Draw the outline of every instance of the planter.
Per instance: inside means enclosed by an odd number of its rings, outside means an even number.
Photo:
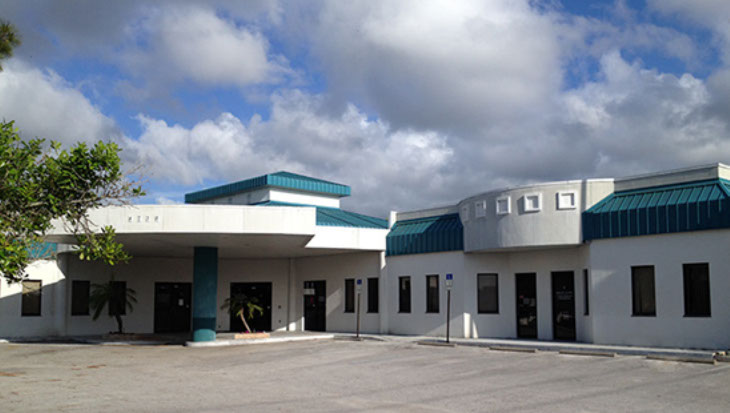
[[[255,333],[238,333],[234,335],[234,339],[260,339],[269,338],[270,334],[269,333],[261,332],[257,332]]]

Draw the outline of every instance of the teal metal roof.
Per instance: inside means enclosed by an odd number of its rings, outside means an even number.
[[[725,228],[730,228],[730,181],[719,179],[653,187],[619,192],[610,195],[583,213],[583,241],[596,239],[670,233]]]
[[[267,206],[282,206],[305,207],[312,207],[316,208],[316,225],[321,226],[350,227],[365,228],[388,229],[388,221],[384,219],[369,216],[337,208],[298,204],[273,201],[267,201],[254,205]]]
[[[36,244],[32,247],[28,248],[28,254],[31,259],[49,259],[54,258],[57,251],[57,244],[55,243],[41,242]]]
[[[212,199],[225,197],[252,190],[267,187],[273,187],[284,188],[323,194],[334,195],[341,197],[350,196],[350,186],[314,178],[283,171],[274,173],[211,188],[186,194],[185,199],[185,203],[197,203]]]
[[[386,241],[386,256],[400,255],[450,251],[463,250],[463,227],[458,213],[438,216],[400,221],[396,222],[387,236]]]

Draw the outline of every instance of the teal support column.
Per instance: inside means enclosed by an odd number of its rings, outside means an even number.
[[[204,341],[213,341],[216,337],[217,291],[218,269],[218,249],[213,247],[194,247],[193,276],[193,341],[197,342]]]

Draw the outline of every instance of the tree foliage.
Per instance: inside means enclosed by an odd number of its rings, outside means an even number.
[[[80,142],[66,151],[56,142],[45,143],[44,139],[22,140],[11,122],[2,122],[0,126],[0,273],[10,282],[21,280],[25,275],[24,270],[31,260],[29,252],[34,246],[43,241],[44,236],[52,227],[52,220],[59,219],[77,239],[79,257],[84,260],[99,260],[111,265],[127,261],[129,257],[115,238],[115,233],[112,227],[97,228],[86,213],[91,209],[103,206],[128,204],[133,198],[144,194],[140,186],[126,178],[122,170],[118,146],[113,143],[98,142],[92,146]]]
[[[20,45],[21,41],[16,29],[13,25],[8,22],[0,20],[0,60],[7,58],[12,56],[14,48]],[[2,65],[0,65],[0,71],[2,71]]]

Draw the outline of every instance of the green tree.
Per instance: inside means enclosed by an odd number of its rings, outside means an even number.
[[[21,44],[21,40],[16,28],[8,22],[0,20],[0,60],[11,57],[13,53],[13,49]],[[0,65],[0,71],[2,71],[2,65]]]
[[[258,299],[254,297],[249,297],[243,293],[237,293],[226,299],[221,307],[224,310],[228,310],[229,314],[240,317],[248,333],[252,332],[245,318],[252,319],[255,317],[257,312],[262,316],[264,312],[262,307],[258,303]]]
[[[93,284],[91,293],[89,299],[89,305],[93,312],[92,320],[97,320],[106,305],[109,309],[109,316],[115,318],[118,326],[118,333],[123,333],[123,321],[121,317],[125,312],[125,308],[133,312],[133,304],[137,302],[135,289],[125,288],[125,283],[116,281],[112,278],[107,283],[101,284]]]
[[[11,122],[1,122],[0,127],[0,274],[10,282],[17,282],[25,277],[24,271],[31,260],[29,251],[43,241],[45,233],[52,228],[52,220],[59,219],[70,233],[75,234],[78,247],[77,252],[82,260],[100,260],[109,265],[128,261],[130,257],[115,239],[114,229],[110,226],[98,228],[89,220],[88,211],[97,207],[128,204],[132,198],[144,195],[142,188],[127,178],[122,170],[119,156],[120,148],[114,143],[98,142],[92,146],[80,142],[66,151],[57,141],[46,144],[44,139],[22,140]]]

